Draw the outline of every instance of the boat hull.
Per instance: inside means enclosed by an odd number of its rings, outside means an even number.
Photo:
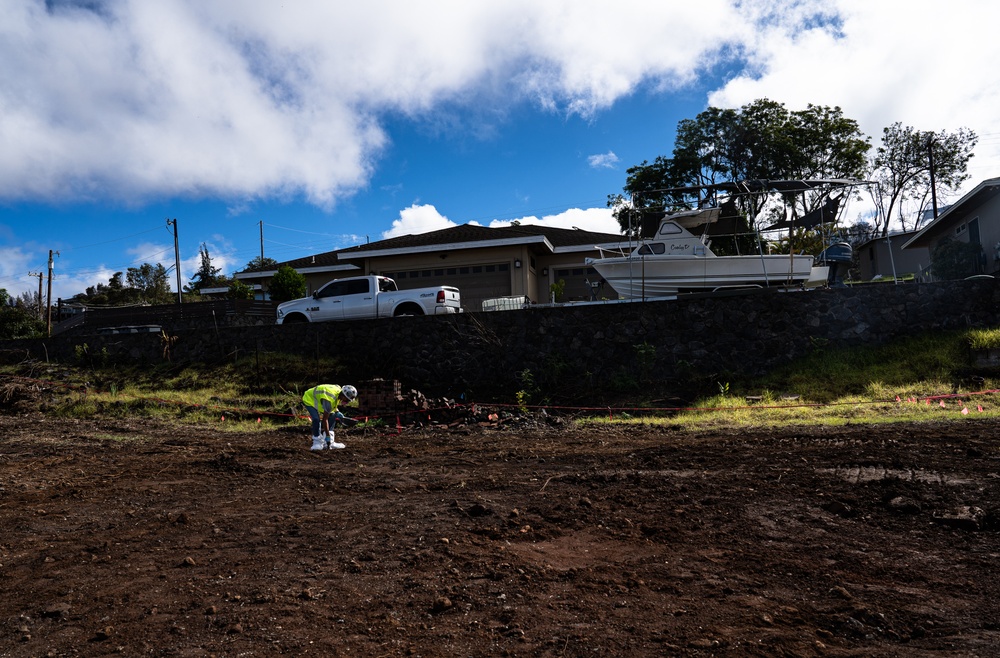
[[[666,297],[688,292],[703,292],[742,287],[797,287],[808,281],[812,273],[813,257],[808,255],[767,255],[763,256],[671,256],[658,259],[654,257],[639,258],[631,257],[588,259],[589,263],[622,298]]]

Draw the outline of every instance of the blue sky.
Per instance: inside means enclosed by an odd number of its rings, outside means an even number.
[[[194,0],[11,0],[0,9],[0,243],[0,286],[14,294],[36,290],[50,250],[55,251],[53,297],[68,297],[144,261],[174,266],[173,237],[164,220],[177,218],[183,284],[194,274],[204,242],[215,265],[230,274],[261,253],[260,222],[264,222],[264,254],[280,261],[387,237],[467,223],[497,226],[515,220],[616,232],[605,197],[622,189],[628,167],[670,152],[677,122],[710,106],[735,107],[765,96],[800,110],[809,103],[842,107],[874,139],[894,120],[925,130],[970,128],[981,135],[968,186],[1000,174],[1000,130],[994,126],[1000,101],[999,46],[991,31],[1000,13],[989,0],[913,1],[902,14],[895,3],[854,0],[756,0],[683,3],[511,0],[349,3],[338,1]]]

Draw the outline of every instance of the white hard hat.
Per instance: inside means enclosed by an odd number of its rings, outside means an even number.
[[[341,393],[348,401],[352,401],[356,398],[358,393],[356,388],[351,385],[346,385],[341,388]]]

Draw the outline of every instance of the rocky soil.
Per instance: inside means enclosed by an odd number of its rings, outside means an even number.
[[[142,421],[67,421],[6,405],[0,428],[0,656],[334,656],[991,656],[1000,654],[1000,426],[972,418],[951,423],[784,429],[777,431],[679,433],[650,427],[584,428],[544,421],[338,432],[347,449],[311,453],[305,424],[274,431],[232,433],[219,426],[165,426]]]

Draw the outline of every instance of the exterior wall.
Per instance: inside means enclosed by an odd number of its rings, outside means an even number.
[[[555,269],[583,269],[585,258],[599,255],[596,249],[554,253],[539,243],[506,246],[421,252],[374,258],[365,258],[334,266],[300,269],[306,279],[308,296],[333,279],[373,273],[383,275],[399,272],[422,271],[442,272],[421,279],[418,283],[396,279],[401,288],[447,285],[457,286],[462,292],[463,307],[470,311],[479,311],[481,298],[511,295],[524,296],[534,303],[550,302],[550,285],[558,280]],[[477,294],[465,294],[462,277],[449,275],[448,270],[494,265],[506,265],[508,275],[503,288]],[[566,299],[589,299],[589,293],[583,281],[587,277],[596,282],[599,278],[595,271],[585,275],[567,277]],[[241,276],[241,280],[249,284],[261,284],[266,288],[270,277]],[[605,287],[600,297],[615,300],[617,296],[610,287]],[[522,267],[515,267],[518,259]]]
[[[980,221],[980,230],[981,242],[986,259],[985,268],[985,273],[1000,273],[1000,198],[995,198],[977,210]]]
[[[984,273],[1000,273],[1000,196],[977,206],[962,209],[961,218],[947,224],[933,234],[929,253],[933,253],[936,247],[948,240],[970,241],[970,235],[969,226],[972,221],[978,219],[979,229],[979,241],[982,246],[984,258],[983,269]]]
[[[859,249],[858,262],[861,280],[867,281],[879,276],[883,278],[892,278],[895,265],[895,276],[902,276],[906,274],[915,274],[930,265],[930,251],[926,248],[919,248],[901,249],[902,245],[914,234],[910,233],[870,241]],[[890,246],[893,251],[890,255]]]
[[[280,326],[214,327],[210,318],[201,328],[167,329],[178,337],[172,346],[172,361],[215,362],[270,353],[331,357],[342,365],[338,377],[359,381],[374,379],[400,380],[406,388],[472,400],[510,400],[524,385],[518,374],[528,370],[549,400],[584,395],[595,404],[608,383],[634,381],[645,391],[673,391],[683,397],[732,377],[758,375],[818,349],[883,344],[903,336],[939,330],[1000,326],[1000,281],[988,279],[783,293],[765,290],[676,300],[570,306],[434,317],[416,317]],[[81,345],[116,362],[160,363],[163,359],[163,340],[157,334],[88,335],[68,334],[42,340],[0,342],[0,359],[15,363],[28,359],[74,361]]]

